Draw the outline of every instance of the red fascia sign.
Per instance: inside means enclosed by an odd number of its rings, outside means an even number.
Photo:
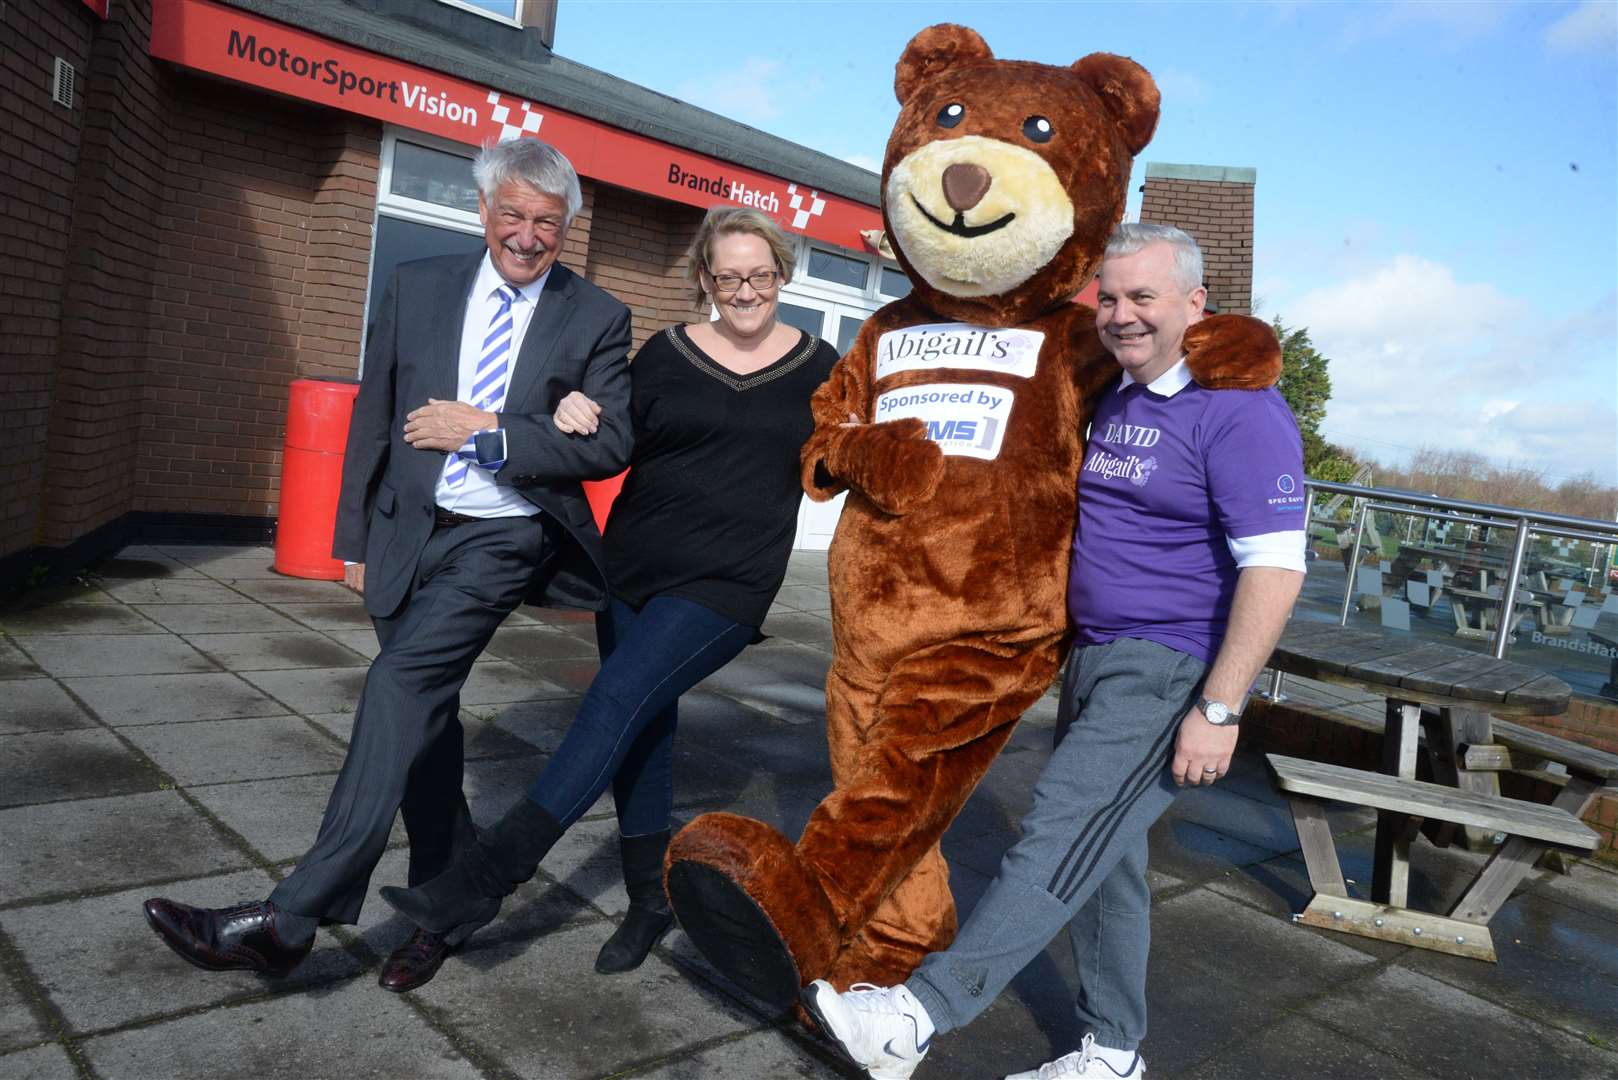
[[[541,137],[564,153],[582,175],[653,196],[705,208],[719,201],[758,208],[792,231],[855,250],[865,247],[860,230],[883,228],[880,215],[874,207],[676,147],[490,88],[349,46],[276,22],[202,0],[154,0],[150,52],[158,59],[264,89],[475,146],[491,138]]]

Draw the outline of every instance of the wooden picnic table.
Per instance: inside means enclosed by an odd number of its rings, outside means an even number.
[[[1493,592],[1456,588],[1452,586],[1450,590],[1450,603],[1456,626],[1455,636],[1478,640],[1492,641],[1501,616],[1502,598]],[[1526,589],[1516,592],[1507,632],[1509,638],[1515,634],[1524,616],[1532,608],[1545,609],[1545,602]]]
[[[1298,919],[1303,923],[1489,960],[1496,959],[1486,924],[1541,855],[1552,845],[1593,851],[1599,838],[1577,818],[1609,776],[1575,775],[1550,806],[1501,797],[1496,771],[1510,755],[1496,740],[1494,718],[1558,715],[1567,709],[1572,692],[1564,681],[1525,666],[1441,643],[1425,643],[1324,623],[1291,623],[1269,662],[1278,671],[1373,692],[1387,702],[1380,774],[1272,754],[1268,758],[1290,803],[1315,896]],[[1447,916],[1408,908],[1409,848],[1422,819],[1466,828],[1475,841],[1495,851]],[[1321,803],[1324,798],[1376,807],[1378,822],[1370,903],[1349,897]],[[1426,742],[1432,782],[1416,780],[1419,735],[1424,721],[1423,705],[1435,707]]]

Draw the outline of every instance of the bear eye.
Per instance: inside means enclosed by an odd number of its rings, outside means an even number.
[[[964,117],[965,107],[959,103],[950,103],[941,109],[936,119],[939,126],[949,128],[957,126]]]
[[[1026,137],[1033,142],[1042,143],[1048,142],[1053,136],[1053,127],[1047,118],[1035,115],[1028,118],[1023,125],[1023,132]]]

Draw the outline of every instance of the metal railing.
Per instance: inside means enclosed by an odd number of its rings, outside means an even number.
[[[1354,538],[1348,565],[1348,579],[1339,616],[1339,626],[1347,624],[1355,583],[1354,569],[1359,566],[1368,514],[1381,511],[1455,522],[1475,527],[1512,529],[1516,532],[1505,574],[1499,616],[1491,649],[1494,658],[1503,659],[1511,635],[1512,611],[1515,604],[1530,533],[1610,545],[1618,544],[1618,523],[1403,491],[1306,479],[1305,522],[1306,532],[1314,526],[1314,506],[1318,494],[1325,493],[1354,499],[1351,516]],[[1268,697],[1282,701],[1283,674],[1275,671]]]

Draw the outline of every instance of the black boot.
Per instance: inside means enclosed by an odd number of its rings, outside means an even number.
[[[633,837],[619,837],[623,872],[630,903],[624,921],[599,951],[595,967],[599,973],[620,973],[638,968],[651,950],[675,921],[663,887],[663,863],[670,837],[669,829],[656,833]]]
[[[446,871],[422,885],[407,889],[387,885],[379,891],[384,900],[423,929],[446,937],[454,946],[496,917],[503,898],[534,876],[540,861],[560,837],[565,829],[546,811],[525,797],[519,800],[497,823],[479,833],[477,843],[468,847]]]

